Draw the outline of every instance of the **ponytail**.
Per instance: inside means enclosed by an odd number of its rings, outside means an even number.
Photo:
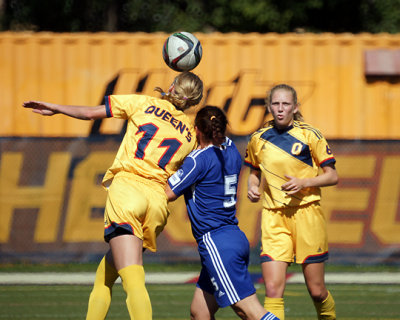
[[[198,76],[191,72],[181,72],[174,80],[173,85],[173,90],[167,91],[169,92],[165,92],[159,87],[157,87],[153,90],[160,92],[162,95],[162,99],[165,99],[172,103],[177,109],[183,111],[194,105],[197,105],[201,100],[203,96],[203,82]]]
[[[221,145],[225,139],[225,134],[227,123],[227,119],[225,113],[219,108],[215,106],[207,106],[198,111],[195,120],[195,125],[203,134],[204,139],[208,142],[212,142],[217,145]]]

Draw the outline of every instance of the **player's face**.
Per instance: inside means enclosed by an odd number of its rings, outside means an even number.
[[[275,124],[277,128],[281,129],[285,128],[289,126],[293,123],[294,115],[297,112],[298,106],[294,104],[293,97],[292,93],[290,91],[283,89],[277,89],[273,94],[269,108],[269,110],[274,118]]]

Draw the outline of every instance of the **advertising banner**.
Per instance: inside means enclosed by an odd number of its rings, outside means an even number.
[[[117,135],[83,138],[21,138],[13,137],[0,139],[1,156],[0,171],[0,262],[81,262],[94,260],[104,253],[108,246],[103,242],[103,213],[107,191],[101,186],[102,177],[114,158],[122,137]],[[400,264],[400,143],[395,141],[358,141],[334,140],[329,142],[336,158],[340,181],[337,186],[323,188],[322,205],[327,219],[331,263]],[[171,213],[167,226],[158,239],[158,253],[145,253],[146,260],[171,262],[197,260],[197,253],[183,199],[170,204]],[[247,185],[248,167],[243,167],[239,182],[237,210],[240,226],[249,239],[254,260],[258,257],[259,248],[261,203],[253,204],[247,198]],[[247,137],[237,137],[235,141],[243,157],[247,141]]]

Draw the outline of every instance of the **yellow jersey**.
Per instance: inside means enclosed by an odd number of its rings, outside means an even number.
[[[124,137],[112,166],[108,169],[103,179],[103,186],[107,187],[117,173],[122,171],[134,174],[164,186],[167,180],[179,167],[183,162],[184,158],[196,147],[195,133],[190,120],[182,111],[178,110],[169,101],[145,95],[128,94],[130,95],[112,95],[105,97],[105,104],[108,117],[113,117],[127,120],[127,129]]]
[[[280,188],[288,180],[284,175],[300,178],[313,177],[317,176],[319,172],[319,168],[336,162],[328,143],[319,130],[306,123],[298,121],[294,121],[293,125],[283,130],[279,130],[275,127],[272,119],[267,126],[253,133],[247,147],[245,159],[245,164],[253,169],[261,171],[265,179],[263,206],[269,209],[300,206],[320,200],[321,194],[320,188],[316,187],[304,189],[293,195],[289,195]]]

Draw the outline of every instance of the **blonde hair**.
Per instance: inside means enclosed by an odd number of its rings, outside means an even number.
[[[272,99],[273,94],[278,90],[284,90],[289,91],[292,95],[294,105],[300,105],[300,103],[298,103],[296,90],[292,87],[286,84],[278,84],[271,88],[269,92],[268,91],[267,96],[265,100],[265,106],[268,107],[271,105]],[[304,119],[299,109],[293,116],[294,120],[300,121],[304,121]]]
[[[187,71],[181,73],[177,76],[175,78],[173,83],[174,89],[168,92],[164,92],[160,87],[157,87],[153,90],[160,92],[162,95],[162,99],[165,99],[172,103],[178,109],[183,111],[194,105],[197,105],[201,100],[203,96],[203,83],[201,79],[196,75],[191,72]]]

